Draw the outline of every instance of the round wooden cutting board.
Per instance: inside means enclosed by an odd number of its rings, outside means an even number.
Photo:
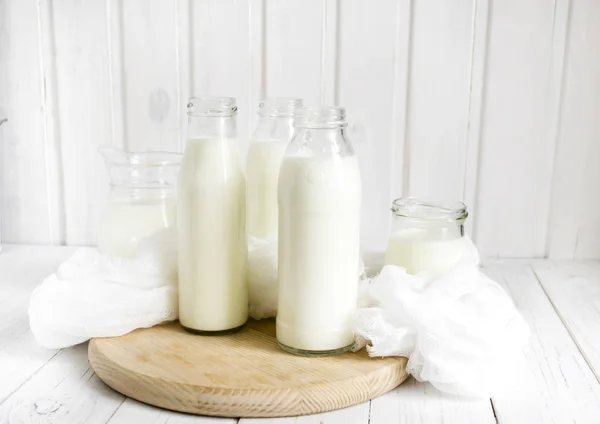
[[[294,356],[283,351],[277,345],[273,320],[252,321],[239,333],[223,336],[201,336],[188,333],[177,322],[135,331],[121,337],[93,339],[89,345],[89,361],[96,374],[109,386],[125,395],[143,402],[167,409],[197,414],[230,417],[274,417],[310,414],[342,408],[363,402],[392,390],[406,379],[406,358],[369,358],[365,350],[331,357],[311,358]]]

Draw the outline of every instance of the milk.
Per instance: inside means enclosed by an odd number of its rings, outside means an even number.
[[[398,231],[389,238],[385,261],[386,265],[391,264],[400,266],[406,269],[408,273],[413,274],[426,271],[438,275],[448,271],[459,262],[463,254],[465,247],[464,239],[457,234],[450,233],[443,228],[435,227],[433,228],[411,228]]]
[[[278,193],[279,211],[279,295],[277,325],[277,339],[284,347],[306,351],[328,351],[348,348],[353,342],[352,320],[357,304],[357,277],[358,273],[361,185],[358,164],[354,156],[343,158],[338,157],[330,158],[286,157],[283,161],[280,172]]]
[[[245,232],[245,178],[235,140],[221,139],[189,139],[179,177],[178,198],[179,260],[179,320],[183,326],[193,330],[210,332],[231,330],[244,324],[248,316],[248,296],[245,275],[247,251]]]
[[[288,141],[274,140],[267,141],[257,140],[250,144],[247,159],[247,230],[249,235],[259,238],[272,241],[277,239],[278,224],[277,193],[279,170]]]
[[[158,230],[174,225],[176,218],[176,200],[174,196],[160,199],[110,199],[106,206],[100,223],[98,237],[98,248],[102,253],[115,256],[128,257],[136,254],[139,242],[144,238],[149,236]]]

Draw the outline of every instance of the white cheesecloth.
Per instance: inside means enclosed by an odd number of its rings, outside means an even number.
[[[49,276],[32,293],[29,306],[30,327],[37,342],[46,348],[63,348],[81,343],[93,337],[106,337],[123,335],[137,328],[142,328],[177,319],[178,315],[177,282],[177,242],[175,229],[160,230],[141,242],[136,257],[126,259],[101,255],[96,248],[82,248],[60,265],[56,273]]]
[[[489,397],[512,377],[510,369],[518,358],[528,339],[528,327],[511,299],[503,289],[479,270],[479,255],[473,243],[466,237],[467,246],[461,262],[451,271],[440,277],[432,279],[426,274],[409,275],[403,268],[395,266],[385,266],[379,275],[360,283],[359,306],[355,320],[356,350],[366,345],[370,356],[408,356],[407,371],[419,381],[427,381],[442,391],[454,394],[479,397]]]

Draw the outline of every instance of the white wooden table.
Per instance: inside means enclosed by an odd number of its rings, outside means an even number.
[[[70,247],[4,246],[0,258],[0,423],[78,423],[95,424],[168,423],[172,424],[193,423],[324,423],[328,424],[433,423],[525,423],[600,423],[600,261],[555,262],[540,260],[515,260],[495,261],[485,265],[484,271],[507,289],[532,329],[530,345],[523,353],[523,364],[515,366],[519,375],[512,386],[490,399],[465,399],[440,393],[431,386],[410,379],[393,391],[369,402],[339,411],[304,417],[279,419],[223,419],[193,416],[158,409],[127,398],[107,387],[94,374],[87,361],[87,344],[63,350],[48,350],[37,346],[29,330],[27,312],[28,298],[33,288],[76,249]]]

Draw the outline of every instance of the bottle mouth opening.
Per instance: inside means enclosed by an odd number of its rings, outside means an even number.
[[[322,107],[308,107],[299,109],[294,120],[294,127],[301,128],[330,128],[347,127],[345,108],[336,106],[324,106]]]
[[[270,98],[262,101],[259,105],[259,116],[266,117],[292,117],[296,116],[298,110],[303,107],[303,103],[302,99],[296,98]]]
[[[468,217],[468,213],[466,205],[460,201],[443,202],[417,199],[413,197],[397,198],[393,201],[391,209],[395,216],[419,220],[446,222],[462,222]]]
[[[228,117],[237,115],[238,109],[236,103],[236,99],[231,97],[221,97],[199,96],[189,98],[187,106],[188,110],[187,112],[188,116],[203,117]]]

